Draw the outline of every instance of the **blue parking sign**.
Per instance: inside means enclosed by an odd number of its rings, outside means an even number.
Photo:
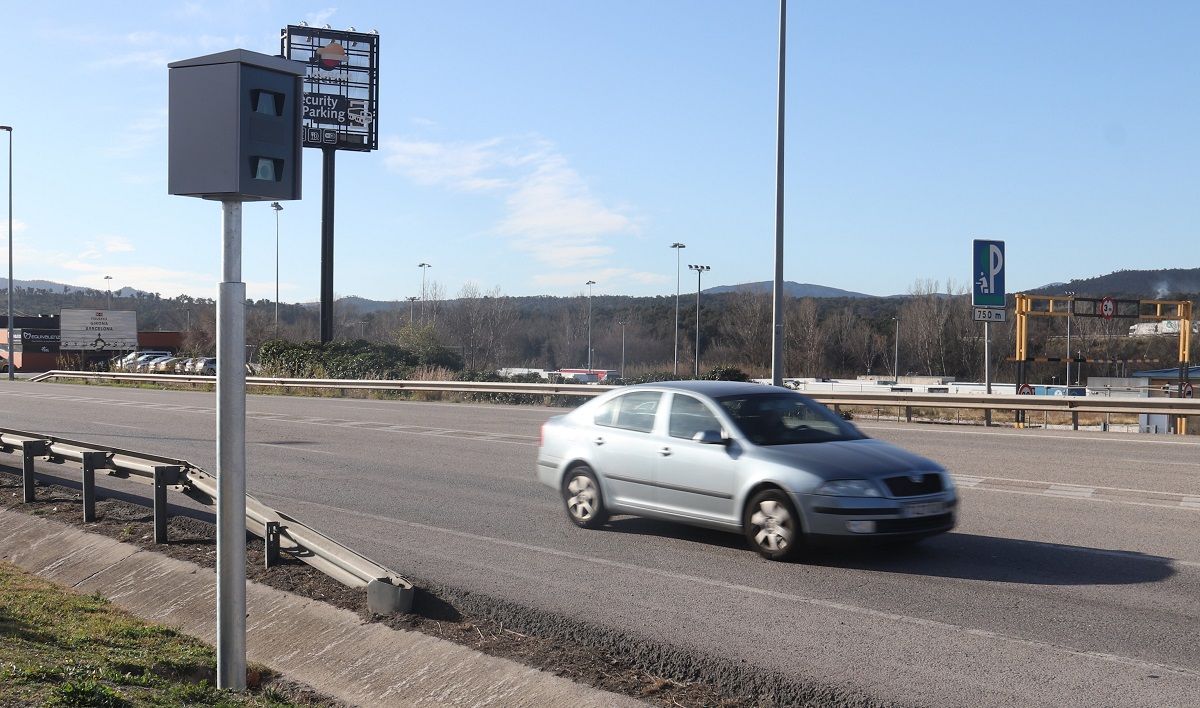
[[[972,305],[976,307],[1005,307],[1005,289],[1004,272],[1005,258],[1003,241],[973,240],[973,269],[972,278],[973,284]]]

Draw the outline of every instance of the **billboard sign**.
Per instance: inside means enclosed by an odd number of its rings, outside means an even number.
[[[137,349],[136,311],[88,310],[62,309],[60,320],[60,349],[65,350],[108,351],[131,351]]]
[[[18,339],[23,352],[56,353],[60,351],[60,334],[58,330],[48,329],[38,329],[22,328],[14,333],[14,339]]]
[[[973,283],[972,302],[973,307],[982,307],[1005,308],[1005,258],[1003,241],[973,240],[973,268],[972,279]]]
[[[375,150],[378,146],[378,34],[291,25],[283,29],[281,41],[283,57],[304,64],[302,108],[302,137],[304,147],[316,147],[363,151]]]

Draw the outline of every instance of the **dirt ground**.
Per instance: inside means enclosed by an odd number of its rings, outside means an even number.
[[[428,634],[608,691],[629,695],[661,706],[885,706],[869,697],[794,681],[718,657],[702,655],[667,645],[651,645],[617,632],[460,590],[411,578],[416,588],[412,614],[379,616],[368,613],[364,590],[349,588],[284,553],[280,565],[265,569],[263,541],[247,536],[247,579],[357,612],[364,620]],[[104,497],[103,482],[97,479],[97,522],[84,524],[80,491],[39,481],[34,504],[22,504],[20,473],[0,460],[0,507],[50,518],[201,566],[216,567],[216,530],[213,524],[186,516],[173,516],[168,523],[168,544],[153,544],[152,509]],[[300,688],[288,692],[310,699]]]

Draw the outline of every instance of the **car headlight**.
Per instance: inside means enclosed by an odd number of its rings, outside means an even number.
[[[869,480],[851,479],[849,480],[836,480],[825,482],[816,490],[814,494],[833,496],[866,497],[880,497],[881,493],[876,485]]]
[[[956,485],[952,477],[949,473],[944,472],[942,473],[943,489],[946,491],[955,491]]]

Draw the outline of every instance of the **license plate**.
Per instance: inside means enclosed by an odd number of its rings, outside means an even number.
[[[943,510],[945,505],[941,502],[928,502],[926,503],[918,503],[908,504],[903,507],[905,516],[910,517],[919,517],[940,514]]]

